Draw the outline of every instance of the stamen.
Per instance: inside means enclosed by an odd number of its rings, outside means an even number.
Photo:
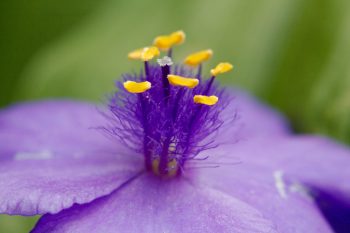
[[[191,88],[191,89],[195,87],[199,84],[199,80],[194,78],[189,78],[176,75],[168,75],[167,77],[170,83],[171,84],[175,86],[179,86]]]
[[[152,47],[148,47],[144,48],[141,54],[141,59],[144,61],[148,61],[152,59],[157,56],[159,56],[160,53],[157,47],[153,46]]]
[[[154,174],[159,176],[160,174],[159,169],[159,165],[160,163],[159,158],[157,158],[153,160],[152,163],[152,170]]]
[[[149,80],[149,72],[150,74],[149,69],[150,71],[148,61],[144,61],[144,67],[146,78],[146,80]]]
[[[206,61],[212,57],[213,53],[214,52],[210,49],[206,49],[208,50],[204,50],[191,54],[190,55],[186,57],[184,62],[186,65],[193,66],[193,67],[198,66],[198,69],[196,77],[200,80],[201,76],[202,68],[202,64],[205,60]]]
[[[208,95],[212,85],[215,79],[215,76],[212,76],[210,79],[210,80],[205,89],[203,93],[203,95]]]
[[[174,63],[171,57],[173,46],[183,43],[185,39],[184,31],[177,31],[170,34],[157,37],[154,41],[154,46],[137,49],[128,54],[129,59],[140,60],[144,62],[144,71],[139,74],[125,74],[126,79],[131,81],[118,82],[117,86],[118,90],[110,99],[110,109],[120,124],[112,126],[106,129],[117,137],[124,145],[145,156],[145,169],[162,178],[178,177],[184,170],[186,161],[192,160],[202,151],[216,146],[216,142],[212,138],[214,134],[222,124],[219,113],[227,106],[229,99],[225,97],[224,89],[217,85],[213,85],[216,76],[230,70],[234,67],[228,63],[221,63],[211,70],[211,79],[201,83],[202,77],[202,64],[212,57],[213,53],[210,49],[199,51],[188,56],[184,61],[185,65],[181,64],[171,67]],[[167,51],[167,55],[157,60],[159,66],[150,61],[161,54],[159,49]],[[217,104],[214,108],[205,106],[211,106]],[[190,65],[195,69],[188,69]],[[153,87],[152,91],[146,91]],[[133,92],[137,95],[129,95]]]
[[[145,48],[139,48],[141,49],[137,49],[129,53],[128,54],[128,58],[130,59],[137,60],[141,60],[141,55]]]
[[[160,66],[164,66],[168,65],[169,66],[173,65],[173,63],[172,59],[168,56],[164,56],[163,58],[159,59],[157,59],[157,61]]]
[[[219,63],[215,68],[210,71],[212,75],[212,76],[204,92],[203,91],[203,95],[208,95],[215,78],[218,74],[221,74],[229,71],[233,69],[233,65],[229,63],[225,62],[227,63]]]
[[[183,95],[184,91],[184,87],[180,88],[180,89],[176,95],[175,99],[174,104],[172,115],[173,122],[175,122],[176,119],[178,114],[179,104],[180,101]]]
[[[150,143],[149,130],[149,126],[147,118],[147,114],[148,110],[147,108],[147,104],[143,95],[144,94],[138,94],[138,98],[140,102],[142,113],[142,118],[141,123],[143,127],[143,151],[145,158],[145,165],[147,170],[150,170],[151,168],[151,161],[152,152],[150,146],[149,148]]]
[[[123,83],[124,88],[129,92],[132,93],[142,93],[150,89],[151,87],[151,83],[147,81],[141,82],[127,81]]]
[[[140,102],[142,113],[142,119],[141,123],[143,128],[143,150],[145,158],[145,164],[147,169],[151,169],[151,152],[149,146],[149,132],[147,118],[147,104],[145,100],[145,98],[142,93],[150,89],[151,87],[151,83],[147,81],[141,82],[127,81],[123,83],[124,88],[129,92],[138,94],[138,98]],[[146,61],[145,64],[147,63]]]
[[[168,162],[168,176],[171,177],[175,176],[177,174],[178,170],[179,166],[178,168],[178,163],[176,159],[172,159],[172,160]]]
[[[157,60],[161,67],[162,73],[162,80],[164,91],[164,96],[166,101],[167,101],[170,94],[170,90],[169,81],[167,78],[170,72],[170,65],[174,64],[173,63],[170,57],[169,57],[166,56],[161,59],[159,59]]]
[[[172,38],[174,46],[175,45],[179,45],[183,43],[184,43],[186,37],[185,33],[181,30],[174,32],[170,34],[171,39]]]
[[[157,158],[152,161],[152,171],[155,175],[159,176],[168,177],[168,178],[176,176],[178,173],[179,165],[176,159],[173,159],[167,163],[166,172],[165,174],[161,174],[160,169],[160,162],[159,158]]]
[[[213,76],[217,76],[219,74],[225,73],[233,69],[233,65],[229,63],[225,62],[226,63],[219,63],[215,68],[210,71],[212,75]]]
[[[129,53],[128,56],[129,59],[138,60],[148,61],[152,59],[157,56],[159,56],[160,53],[157,47],[153,46],[149,47],[146,47],[138,49],[135,50]]]
[[[197,79],[201,80],[202,66],[202,64],[199,64],[196,77]]]
[[[218,101],[218,97],[213,95],[211,96],[199,95],[195,95],[193,99],[195,103],[200,104],[208,105],[210,106],[215,105]]]
[[[155,38],[153,44],[160,49],[163,50],[167,51],[168,50],[175,45],[178,45],[183,43],[185,39],[185,34],[182,30],[171,33],[170,35],[165,35],[159,36]]]
[[[168,36],[159,36],[155,38],[153,44],[157,47],[162,50],[167,50],[172,47],[172,42],[170,37]]]
[[[167,168],[169,160],[169,147],[171,142],[170,139],[170,135],[168,134],[169,135],[165,135],[164,139],[161,153],[160,157],[159,168],[159,173],[162,175],[166,175],[168,170]],[[167,127],[171,126],[169,125],[171,124],[167,123]]]
[[[190,55],[186,57],[184,62],[186,65],[193,66],[197,66],[201,64],[202,62],[206,61],[212,57],[213,53],[214,52],[210,49],[206,50],[204,50],[191,54]]]

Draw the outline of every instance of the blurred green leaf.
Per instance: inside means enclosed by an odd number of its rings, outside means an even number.
[[[263,95],[271,103],[279,108],[289,116],[298,131],[305,131],[307,127],[306,117],[309,113],[314,111],[313,106],[307,104],[312,97],[314,87],[318,85],[330,60],[330,56],[334,51],[334,46],[337,42],[340,30],[345,29],[341,27],[342,19],[350,5],[341,0],[336,0],[332,1],[326,0],[311,0],[304,1],[303,5],[299,7],[297,16],[293,20],[286,33],[287,38],[284,42],[280,49],[280,55],[274,66],[274,71],[270,74],[272,78],[270,84],[264,91]]]
[[[350,15],[347,10],[343,15],[340,27],[335,36],[336,39],[333,44],[332,52],[328,58],[327,64],[325,65],[320,77],[320,81],[310,90],[311,98],[307,107],[310,111],[305,112],[305,128],[313,132],[319,132],[326,135],[330,135],[346,142],[350,144],[350,63]],[[343,7],[342,10],[348,9]]]
[[[215,56],[207,68],[222,60],[232,61],[236,66],[236,72],[223,78],[225,83],[231,83],[235,82],[257,92],[262,90],[268,83],[270,78],[268,74],[275,69],[272,65],[275,61],[289,25],[302,1],[270,0],[264,2],[232,0],[221,0],[220,3],[212,1],[141,1],[112,1],[94,15],[81,26],[41,52],[27,68],[22,80],[19,92],[21,99],[38,98],[52,96],[65,96],[81,98],[99,99],[107,92],[113,89],[113,81],[119,78],[121,73],[141,67],[140,63],[128,61],[125,55],[131,50],[151,43],[154,37],[161,33],[167,33],[182,28],[187,32],[188,39],[184,46],[175,49],[175,59],[180,60],[188,53],[201,49],[211,47],[215,52]]]
[[[0,60],[1,83],[0,88],[0,106],[7,104],[10,102],[18,78],[22,73],[24,67],[35,54],[38,49],[44,47],[51,41],[60,37],[60,35],[72,29],[73,25],[79,23],[81,19],[88,16],[90,12],[105,1],[85,0],[83,4],[79,1],[62,0],[58,1],[36,0],[2,0],[0,3],[0,49],[1,53]]]
[[[0,78],[1,82],[0,89],[0,107],[10,103],[13,95],[19,93],[15,89],[18,79],[30,59],[34,56],[38,49],[44,47],[51,41],[58,38],[65,32],[72,29],[73,25],[78,24],[82,18],[87,17],[89,13],[105,1],[99,1],[85,0],[83,5],[80,1],[61,0],[57,1],[37,0],[33,1],[25,0],[2,0],[0,3],[0,49],[1,53],[0,60]],[[0,232],[5,233],[25,233],[31,230],[38,218],[39,217],[25,217],[0,215]]]
[[[7,233],[26,233],[30,231],[34,226],[39,217],[38,216],[30,217],[14,216],[0,215],[0,232]]]

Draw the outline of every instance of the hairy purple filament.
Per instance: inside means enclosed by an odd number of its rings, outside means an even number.
[[[162,79],[164,91],[164,95],[165,101],[169,101],[168,100],[170,93],[170,86],[169,82],[167,78],[168,74],[170,74],[170,66],[168,65],[163,65],[165,66],[161,66],[162,72]]]
[[[109,101],[109,108],[113,115],[109,117],[112,123],[109,127],[106,127],[107,131],[117,138],[126,146],[139,153],[144,155],[146,169],[161,176],[173,176],[174,172],[179,175],[183,169],[186,161],[194,159],[201,151],[215,147],[215,134],[223,122],[219,115],[222,110],[228,105],[229,99],[224,90],[217,85],[211,80],[201,83],[196,87],[192,89],[182,87],[170,86],[167,77],[168,73],[188,77],[196,77],[202,81],[201,68],[193,75],[193,70],[180,65],[171,66],[167,65],[161,66],[157,64],[145,63],[145,72],[138,74],[127,74],[123,75],[123,80],[142,81],[146,80],[152,83],[152,88],[144,93],[134,94],[127,92],[123,87],[123,82],[116,82],[117,90],[111,97]],[[212,106],[201,105],[193,103],[193,95],[202,94],[210,89],[212,94],[218,96],[220,100],[216,105]]]
[[[201,80],[202,66],[202,64],[199,64],[198,67],[198,69],[196,77],[200,82]]]
[[[151,152],[149,146],[148,146],[150,142],[149,139],[148,134],[149,136],[149,131],[148,126],[147,119],[146,115],[143,115],[142,121],[142,125],[144,130],[144,138],[143,142],[144,148],[143,146],[143,151],[145,158],[145,164],[147,169],[150,169],[151,161]],[[147,106],[143,95],[138,95],[141,106],[141,108],[143,112],[147,112]]]
[[[212,76],[209,81],[203,93],[203,95],[208,95],[212,85],[213,85],[215,78],[215,76]]]
[[[148,61],[145,61],[144,64],[145,73],[146,77],[146,80],[148,80],[149,74],[149,65]]]

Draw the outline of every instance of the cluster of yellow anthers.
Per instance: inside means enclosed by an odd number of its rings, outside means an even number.
[[[129,59],[140,60],[144,61],[147,67],[147,62],[160,55],[160,50],[167,51],[171,49],[174,45],[178,45],[183,43],[185,39],[185,33],[182,31],[177,31],[167,35],[158,36],[154,39],[153,46],[141,48],[131,52],[127,55]],[[196,67],[200,65],[212,57],[213,53],[211,49],[201,51],[191,54],[185,58],[184,63],[189,66]],[[190,88],[194,88],[199,84],[199,80],[195,78],[183,77],[177,75],[169,74],[167,77],[170,84],[174,86],[178,86]],[[139,82],[129,81],[124,82],[124,87],[128,92],[133,93],[143,93],[151,88],[151,83],[147,81]],[[205,95],[194,95],[193,101],[198,104],[213,105],[217,103],[218,97],[213,95],[209,96]],[[233,69],[233,67],[230,63],[224,62],[225,63],[220,63],[214,68],[210,70],[212,80],[218,75],[229,71]]]

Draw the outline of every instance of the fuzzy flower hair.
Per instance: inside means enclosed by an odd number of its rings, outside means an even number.
[[[195,53],[186,58],[183,65],[176,65],[172,59],[172,47],[182,43],[185,37],[182,31],[155,38],[154,45],[129,53],[129,58],[143,60],[145,69],[139,74],[125,74],[122,82],[117,82],[117,90],[111,97],[102,115],[94,104],[65,100],[54,100],[20,104],[0,110],[0,213],[12,215],[43,215],[31,232],[35,233],[138,232],[198,233],[209,232],[233,232],[292,233],[296,232],[323,233],[331,232],[344,233],[350,230],[350,152],[348,148],[317,136],[293,136],[286,122],[278,113],[257,102],[242,91],[221,88],[216,81],[217,76],[232,69],[230,63],[221,63],[210,71],[210,78],[202,78],[202,63],[212,56],[212,50],[206,50]],[[168,55],[155,62],[150,61],[160,54],[160,50],[166,50]]]
[[[144,61],[144,71],[139,74],[124,74],[122,82],[117,82],[117,92],[110,98],[109,109],[112,114],[104,114],[112,122],[104,129],[117,138],[125,146],[144,156],[146,169],[160,176],[171,176],[180,175],[184,170],[185,161],[194,160],[200,152],[217,146],[215,139],[217,131],[226,121],[219,115],[227,106],[231,99],[224,89],[214,82],[217,75],[230,71],[234,67],[228,63],[221,63],[211,71],[211,79],[202,78],[202,68],[201,63],[209,59],[212,55],[212,50],[205,50],[192,54],[185,59],[185,65],[175,65],[171,58],[173,45],[180,44],[184,41],[185,35],[181,30],[170,35],[156,38],[154,44],[158,46],[147,47],[133,51],[129,54],[129,58]],[[158,59],[156,64],[150,64],[150,60],[160,55],[158,47],[168,50],[168,56]],[[235,116],[233,111],[231,118],[225,120],[231,123]]]
[[[105,128],[112,136],[116,136],[122,143],[136,152],[144,155],[146,167],[154,172],[165,175],[169,173],[180,174],[186,161],[194,159],[201,151],[218,146],[214,140],[218,130],[223,124],[225,120],[219,115],[229,103],[230,97],[225,93],[224,89],[215,84],[208,89],[211,80],[199,82],[202,78],[199,72],[196,79],[184,78],[194,76],[188,68],[181,66],[173,68],[169,65],[171,60],[168,56],[158,60],[159,64],[148,65],[147,74],[134,75],[124,74],[124,82],[117,82],[118,91],[110,98],[109,107],[112,116],[106,115],[111,123]],[[147,80],[153,87],[142,93],[132,94],[124,87],[131,82],[141,82]],[[206,92],[216,99],[221,99],[218,103],[212,106],[195,102],[194,97]],[[182,86],[182,83],[171,85],[169,79],[195,82],[195,87]],[[226,122],[232,122],[236,114],[232,112],[231,120],[226,118]],[[168,60],[167,64],[163,65],[164,60]]]

